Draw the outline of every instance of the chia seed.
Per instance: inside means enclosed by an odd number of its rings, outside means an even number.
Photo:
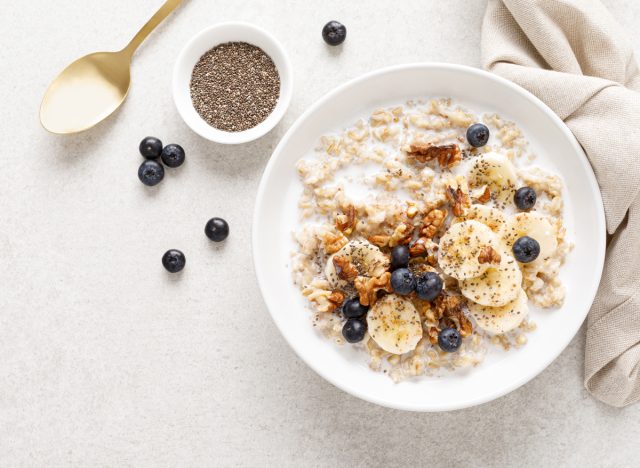
[[[273,61],[262,49],[244,42],[228,42],[217,46],[205,53],[195,65],[191,77],[190,90],[193,106],[200,116],[212,127],[229,132],[240,132],[256,126],[268,117],[278,102],[280,91],[280,77]]]

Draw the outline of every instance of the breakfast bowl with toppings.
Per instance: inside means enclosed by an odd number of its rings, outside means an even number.
[[[254,256],[259,284],[273,318],[292,347],[312,368],[340,388],[367,400],[396,408],[430,411],[460,408],[491,400],[519,386],[537,374],[563,350],[583,322],[598,285],[604,251],[604,220],[600,195],[585,156],[563,123],[532,95],[510,83],[485,72],[452,65],[422,64],[385,69],[354,81],[329,94],[299,119],[277,148],[263,176],[254,218]]]

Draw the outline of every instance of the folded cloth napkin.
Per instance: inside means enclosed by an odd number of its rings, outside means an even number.
[[[621,28],[598,0],[489,0],[483,24],[481,48],[484,67],[524,87],[542,100],[562,118],[582,145],[591,163],[602,193],[609,237],[604,271],[598,293],[588,317],[585,358],[585,387],[596,398],[611,405],[620,407],[640,400],[640,85],[640,76],[631,46]]]

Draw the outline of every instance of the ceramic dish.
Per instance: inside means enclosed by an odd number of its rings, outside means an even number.
[[[253,253],[258,282],[268,308],[279,329],[296,353],[321,376],[340,388],[358,397],[385,406],[414,411],[442,411],[477,405],[499,397],[521,386],[539,373],[559,355],[576,333],[587,314],[597,289],[603,265],[605,246],[605,224],[601,198],[595,178],[585,155],[571,133],[556,115],[534,96],[512,83],[489,73],[467,67],[444,64],[411,64],[376,71],[341,86],[320,100],[298,119],[279,144],[265,170],[258,192],[253,225]],[[472,108],[495,113],[515,122],[523,131],[536,154],[539,166],[560,175],[564,181],[564,220],[568,235],[575,245],[559,275],[567,290],[564,306],[554,311],[532,310],[538,328],[530,336],[527,346],[505,352],[489,353],[482,364],[465,372],[445,372],[435,377],[421,377],[398,383],[368,369],[366,357],[353,347],[333,345],[314,329],[306,303],[291,279],[291,252],[296,248],[291,235],[299,225],[297,201],[302,190],[295,168],[295,163],[317,144],[321,135],[343,129],[376,108],[408,100],[434,97],[449,97]]]
[[[218,24],[203,30],[194,36],[185,46],[180,53],[174,67],[172,88],[175,105],[186,124],[194,131],[204,138],[218,143],[229,144],[237,144],[252,141],[262,136],[272,129],[281,119],[289,106],[292,92],[292,72],[289,60],[281,44],[267,31],[247,23],[235,22]],[[193,106],[190,93],[190,85],[191,75],[194,67],[202,55],[212,48],[222,43],[235,41],[249,43],[262,49],[273,61],[278,71],[280,78],[280,95],[276,106],[270,115],[262,122],[256,126],[244,131],[236,132],[227,132],[214,128],[202,119]]]

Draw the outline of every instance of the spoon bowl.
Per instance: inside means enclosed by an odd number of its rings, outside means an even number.
[[[42,125],[51,132],[61,134],[75,133],[92,127],[113,113],[121,104],[127,95],[130,85],[130,56],[121,51],[119,52],[99,52],[90,54],[75,61],[65,68],[50,85],[46,92],[41,105],[40,114]]]

